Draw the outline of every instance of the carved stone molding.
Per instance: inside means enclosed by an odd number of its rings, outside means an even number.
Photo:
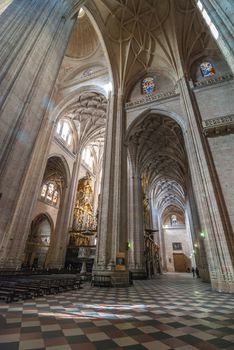
[[[226,115],[228,116],[224,116],[206,120],[202,121],[204,135],[208,137],[214,137],[222,135],[229,134],[234,132],[234,115]]]
[[[215,77],[214,75],[212,78],[204,79],[203,81],[199,81],[194,84],[195,86],[195,88],[202,87],[206,86],[220,83],[232,80],[233,78],[234,80],[234,75],[230,73],[223,76]]]
[[[136,100],[129,102],[128,101],[125,105],[125,110],[130,109],[137,106],[142,105],[153,102],[154,101],[171,98],[179,95],[175,90],[171,90],[173,91],[161,92],[163,93],[145,95],[142,97]]]

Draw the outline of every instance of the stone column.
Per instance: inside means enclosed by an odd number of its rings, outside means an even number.
[[[100,164],[98,164],[97,168],[96,166],[95,180],[93,194],[93,208],[95,215],[98,210],[99,210],[98,206],[99,204],[98,202],[100,191],[101,174],[102,168],[102,163]]]
[[[188,214],[188,210],[186,207],[185,212],[185,223],[186,233],[188,237],[188,240],[189,250],[191,253],[190,259],[191,261],[191,266],[195,268],[196,266],[196,261],[200,258],[198,254],[198,257],[194,255],[196,241],[192,240],[192,235],[190,223]],[[200,264],[197,263],[198,267],[200,272]],[[196,257],[196,260],[195,259]]]
[[[109,202],[109,186],[105,186],[105,184],[110,184],[111,178],[111,168],[110,155],[107,154],[107,149],[112,146],[113,120],[113,116],[115,107],[116,99],[116,95],[109,95],[108,105],[107,112],[107,118],[106,135],[104,148],[103,171],[101,189],[100,206],[99,210],[98,231],[97,247],[96,252],[95,265],[93,271],[105,271],[106,269],[108,256],[107,255],[107,250],[108,228],[108,217],[104,217],[103,214],[108,212]]]
[[[162,224],[162,218],[161,213],[158,217],[158,223],[159,233],[159,237],[160,243],[159,241],[160,249],[160,256],[161,260],[162,272],[167,272],[167,261],[166,250],[165,241],[164,230]]]
[[[200,275],[203,281],[210,282],[209,271],[207,263],[206,253],[205,250],[204,241],[200,234],[202,231],[194,196],[192,188],[191,180],[188,185],[188,195],[186,199],[185,211],[186,221],[186,227],[189,227],[190,232],[193,245],[193,250],[195,250],[195,260],[200,272]],[[196,243],[197,247],[194,247]]]
[[[152,218],[151,216],[152,227],[156,232],[153,233],[154,241],[156,244],[160,245],[159,237],[158,220],[158,211],[154,204],[154,200],[152,198],[150,203],[151,209]]]
[[[98,227],[98,235],[97,250],[95,266],[93,270],[94,273],[105,273],[113,276],[113,280],[122,274],[119,271],[116,275],[116,256],[118,252],[126,254],[127,231],[126,216],[127,192],[125,188],[127,183],[126,174],[126,151],[123,147],[123,134],[124,130],[123,109],[123,103],[122,92],[118,90],[118,93],[110,95],[107,117],[107,122],[106,137],[104,149],[103,172],[100,206],[100,211]],[[122,273],[124,279],[128,280],[128,271]]]
[[[138,279],[142,278],[146,278],[146,270],[144,252],[144,217],[143,200],[141,183],[141,179],[137,169],[129,161],[128,192],[128,199],[129,203],[128,212],[128,232],[130,244],[129,255],[129,268],[133,274],[133,278]]]
[[[234,17],[233,0],[222,0],[224,1],[216,0],[201,0],[202,3],[215,26],[219,33],[219,36],[217,40],[217,43],[221,50],[229,65],[234,73],[234,42],[233,38],[234,28]]]
[[[187,80],[183,77],[179,82],[181,94],[181,102],[188,119],[188,130],[185,139],[188,158],[190,167],[193,186],[197,204],[202,230],[205,235],[204,241],[212,287],[218,291],[234,292],[234,272],[232,259],[233,255],[231,237],[231,230],[226,219],[225,205],[219,192],[218,181],[215,174],[214,167],[207,143],[202,133],[200,116],[193,93],[190,89]]]
[[[0,204],[0,236],[1,266],[17,268],[21,263],[20,257],[22,254],[27,237],[30,223],[30,218],[39,189],[44,159],[48,151],[48,145],[53,124],[48,117],[51,106],[50,100],[58,73],[75,20],[63,16],[72,4],[60,0],[40,1],[14,0],[9,9],[1,15],[0,38],[0,108],[1,118],[0,147],[0,191],[1,195]]]

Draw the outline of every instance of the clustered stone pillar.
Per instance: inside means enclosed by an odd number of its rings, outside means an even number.
[[[16,268],[21,266],[21,258],[29,230],[31,214],[39,189],[44,170],[42,166],[48,146],[53,124],[48,118],[47,109],[58,73],[75,20],[68,18],[64,15],[69,12],[70,7],[79,1],[64,2],[60,0],[40,1],[15,0],[1,16],[0,37],[0,104],[1,118],[0,147],[0,191],[1,195],[0,204],[0,248],[1,258],[0,267]]]
[[[187,144],[188,156],[191,171],[191,175],[202,229],[206,236],[204,241],[212,287],[219,291],[234,292],[234,272],[232,260],[232,248],[228,240],[230,232],[225,219],[224,207],[218,194],[218,188],[216,186],[217,180],[213,179],[215,175],[212,171],[212,164],[209,155],[209,151],[199,129],[199,117],[194,96],[189,87],[189,83],[184,76],[179,82],[181,94],[181,101],[188,118],[188,134],[185,140]]]
[[[129,197],[128,218],[128,222],[129,242],[130,243],[129,250],[129,267],[135,279],[142,278],[146,278],[146,269],[144,253],[144,228],[143,215],[144,211],[143,206],[143,201],[141,183],[141,179],[139,174],[137,170],[130,161],[129,164],[129,174],[128,179],[129,187],[128,191]]]
[[[165,236],[163,226],[162,217],[162,213],[161,211],[158,217],[159,236],[159,241],[160,249],[161,255],[160,253],[162,269],[165,272],[167,272],[167,258],[166,253]]]
[[[199,235],[202,231],[201,226],[199,219],[197,208],[192,187],[191,181],[189,181],[188,190],[188,195],[186,199],[186,220],[189,226],[192,240],[196,263],[199,269],[200,275],[203,281],[210,282],[209,270],[208,268],[203,238]]]
[[[127,240],[126,217],[126,188],[127,183],[126,178],[126,161],[122,143],[124,129],[123,116],[123,105],[122,92],[120,91],[116,94],[112,93],[109,99],[109,104],[107,114],[107,120],[106,137],[104,149],[103,172],[100,207],[100,212],[98,226],[98,234],[96,260],[93,270],[94,274],[109,274],[115,279],[128,284],[128,272],[126,264],[125,271],[116,271],[116,258],[118,253],[122,253],[126,257],[126,244]]]

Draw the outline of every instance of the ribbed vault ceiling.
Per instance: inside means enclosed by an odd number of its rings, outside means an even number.
[[[134,166],[140,174],[143,179],[147,178],[148,187],[148,191],[153,197],[154,203],[158,210],[162,211],[169,207],[184,208],[185,196],[185,187],[187,172],[187,163],[182,131],[179,125],[172,119],[168,117],[155,115],[150,115],[131,130],[129,149],[131,159]]]
[[[106,125],[106,118],[107,102],[106,98],[102,94],[94,92],[84,92],[78,96],[76,100],[71,103],[66,109],[64,113],[64,117],[68,117],[72,119],[75,123],[77,125],[78,139],[79,144],[85,145],[91,142],[98,143],[103,142],[105,133]]]

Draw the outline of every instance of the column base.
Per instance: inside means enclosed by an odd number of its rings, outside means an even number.
[[[201,276],[202,281],[209,283],[211,282],[210,280],[210,276],[208,271],[203,269],[200,269],[199,267],[200,278]]]
[[[234,293],[234,281],[226,282],[228,281],[223,281],[211,280],[211,285],[213,290],[220,292],[229,293]]]

